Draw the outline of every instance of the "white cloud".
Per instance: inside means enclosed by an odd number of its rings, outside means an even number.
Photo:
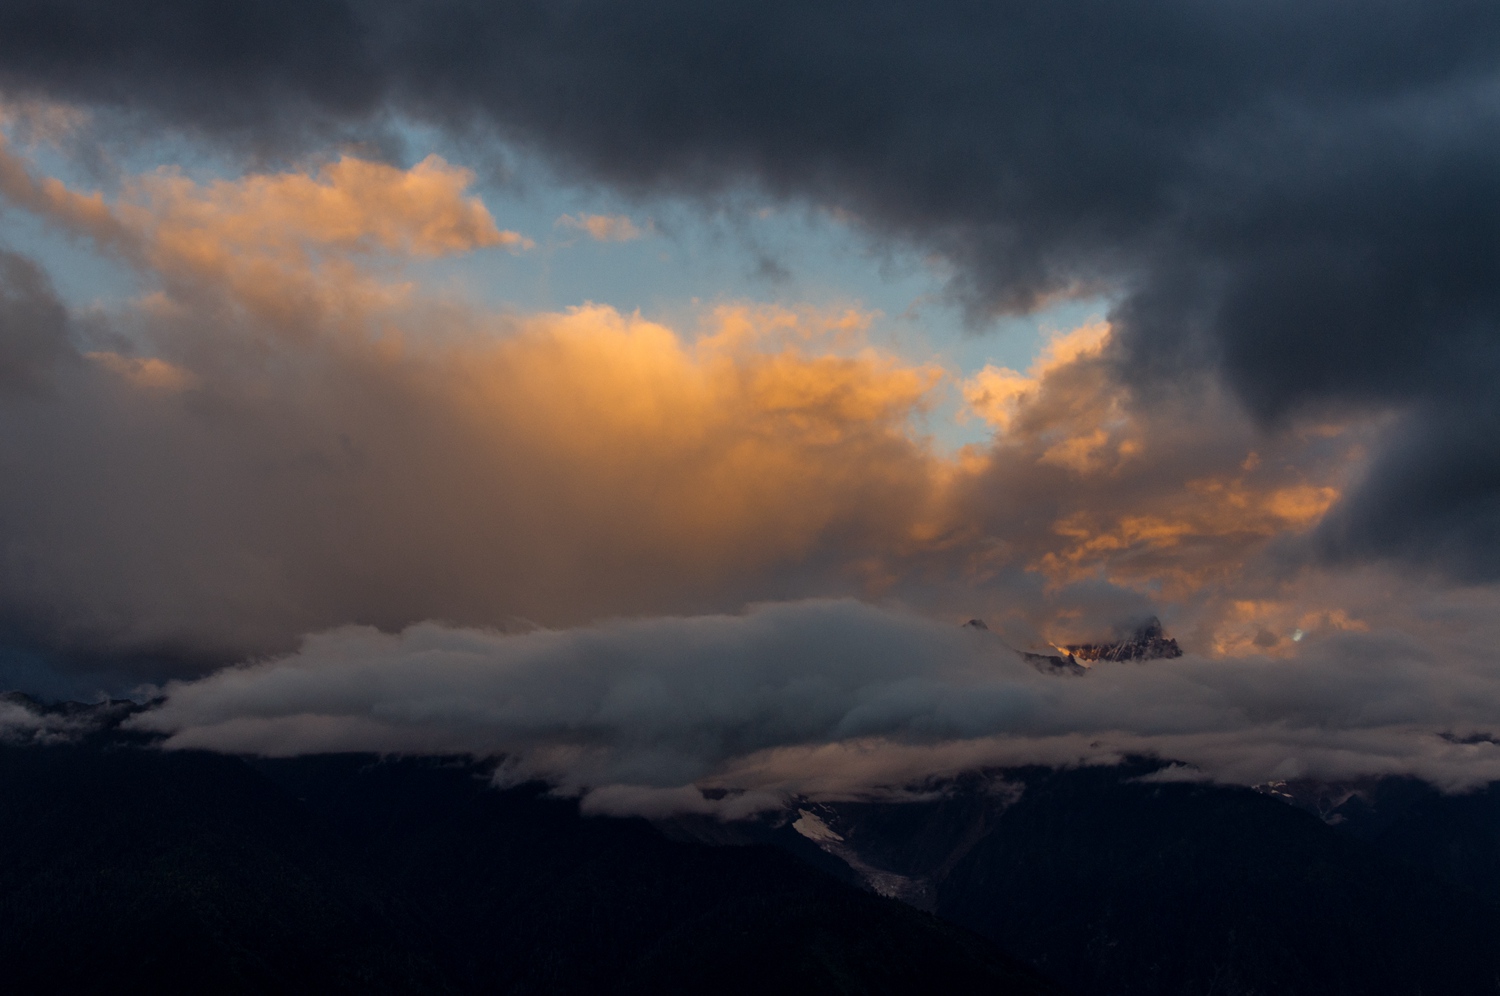
[[[44,743],[64,741],[94,727],[93,717],[87,713],[76,715],[46,711],[36,708],[25,698],[12,693],[0,695],[0,742]]]
[[[982,765],[1109,762],[1127,753],[1153,753],[1191,765],[1178,774],[1250,784],[1285,778],[1411,773],[1452,789],[1500,778],[1500,745],[1442,736],[1476,731],[1500,712],[1500,677],[1492,661],[1456,656],[1456,646],[1421,646],[1389,634],[1341,632],[1307,640],[1294,658],[1181,659],[1095,667],[1085,679],[1041,675],[994,635],[851,601],[811,601],[760,606],[745,614],[621,621],[567,630],[510,634],[423,624],[394,635],[353,627],[309,637],[297,653],[166,686],[164,704],[132,721],[138,727],[170,733],[167,745],[275,755],[334,750],[506,754],[506,778],[545,777],[584,795],[589,809],[609,813],[691,811],[741,815],[795,793],[827,798],[899,790],[922,780]],[[722,799],[704,799],[698,786],[729,790]],[[1494,625],[1470,618],[1467,639]]]

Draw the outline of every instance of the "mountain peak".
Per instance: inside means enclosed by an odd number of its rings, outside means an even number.
[[[1064,648],[1075,658],[1081,661],[1106,661],[1145,660],[1175,658],[1182,656],[1182,652],[1176,640],[1165,635],[1161,622],[1154,616],[1138,627],[1130,637],[1111,642],[1069,645]]]

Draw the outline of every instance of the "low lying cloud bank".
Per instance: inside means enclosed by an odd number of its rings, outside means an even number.
[[[57,725],[52,718],[30,707],[30,703],[22,697],[11,694],[0,697],[0,743],[11,742],[23,742],[43,737],[48,734],[56,732]]]
[[[344,628],[309,637],[297,653],[165,685],[162,704],[130,720],[132,727],[169,734],[165,745],[280,756],[323,751],[458,752],[505,755],[504,777],[551,779],[595,811],[656,813],[695,810],[732,816],[773,805],[791,793],[826,798],[901,794],[927,780],[982,765],[1106,763],[1127,753],[1151,753],[1186,764],[1173,775],[1249,784],[1294,777],[1331,778],[1409,772],[1452,791],[1500,778],[1500,746],[1483,737],[1500,708],[1500,670],[1491,662],[1385,633],[1338,632],[1308,640],[1295,657],[1184,658],[1136,664],[1102,664],[1080,678],[1040,673],[995,634],[852,601],[821,600],[758,606],[744,614],[620,621],[567,630],[510,634],[425,623],[393,635],[366,628]]]

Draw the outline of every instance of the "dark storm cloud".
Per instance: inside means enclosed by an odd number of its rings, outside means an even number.
[[[952,289],[978,318],[1086,290],[1120,293],[1115,319],[1122,372],[1140,381],[1206,365],[1220,369],[1252,410],[1269,422],[1308,407],[1351,405],[1406,411],[1404,433],[1326,533],[1333,554],[1418,556],[1479,579],[1497,577],[1493,427],[1500,422],[1500,133],[1495,105],[1500,57],[1500,6],[1478,0],[1351,5],[1322,2],[1001,3],[687,2],[193,3],[159,0],[129,5],[63,1],[0,3],[0,80],[10,90],[111,105],[262,149],[294,151],[306,136],[357,135],[391,110],[540,148],[563,170],[640,192],[712,193],[744,181],[846,210],[874,233],[937,250],[956,265]]]
[[[45,275],[30,261],[17,254],[0,250],[0,396],[6,393],[31,393],[42,389],[47,382],[51,368],[67,354],[66,311],[54,295]]]
[[[1351,554],[1393,554],[1420,561],[1435,561],[1471,578],[1493,578],[1497,571],[1495,556],[1500,549],[1500,408],[1492,401],[1467,404],[1461,399],[1445,404],[1434,404],[1410,421],[1387,446],[1372,470],[1372,482],[1322,524],[1321,539],[1332,552]]]
[[[182,0],[124,5],[101,2],[20,2],[0,4],[0,77],[8,89],[138,110],[181,124],[265,142],[291,142],[307,124],[364,116],[373,112],[383,83],[370,64],[369,40],[352,9],[340,0],[204,3]]]

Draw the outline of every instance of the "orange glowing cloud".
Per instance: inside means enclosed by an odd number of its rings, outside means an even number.
[[[1111,516],[1098,510],[1076,512],[1054,523],[1053,531],[1063,542],[1060,548],[1043,554],[1034,564],[1054,585],[1079,580],[1104,572],[1117,583],[1167,584],[1178,598],[1238,570],[1251,549],[1274,537],[1299,532],[1316,523],[1338,497],[1337,489],[1303,484],[1259,489],[1242,478],[1229,481],[1203,480],[1186,482],[1181,492],[1155,496],[1150,514],[1127,510]]]
[[[650,224],[644,229],[635,224],[632,219],[624,215],[615,216],[581,213],[577,215],[565,215],[557,219],[555,225],[585,232],[596,241],[611,242],[621,242],[639,239],[648,234]]]
[[[1047,375],[1087,357],[1098,356],[1107,341],[1110,332],[1108,323],[1096,322],[1053,336],[1025,375],[1011,369],[987,365],[959,386],[966,406],[960,417],[976,416],[1003,431],[1007,429],[1021,404],[1036,391]]]
[[[134,237],[127,227],[117,218],[100,193],[82,194],[71,190],[57,178],[35,178],[23,159],[11,151],[4,134],[0,132],[0,196],[25,209],[53,219],[69,229],[80,232],[112,250],[127,252],[134,248]]]
[[[44,582],[107,617],[132,619],[129,639],[146,646],[213,620],[251,650],[281,645],[302,631],[357,619],[393,627],[432,617],[485,626],[512,615],[561,624],[618,614],[719,609],[799,591],[888,595],[950,610],[1015,596],[996,586],[1008,574],[1043,578],[1047,596],[1088,584],[1194,603],[1208,628],[1197,647],[1241,648],[1249,622],[1224,606],[1281,598],[1260,586],[1255,559],[1276,540],[1311,531],[1340,494],[1361,450],[1359,425],[1259,433],[1221,389],[1195,384],[1145,406],[1111,372],[1106,322],[1056,336],[1025,374],[990,366],[957,384],[967,414],[996,427],[992,443],[943,456],[916,429],[952,376],[938,366],[869,347],[870,311],[767,305],[721,304],[686,331],[597,305],[514,317],[426,291],[400,268],[401,259],[527,245],[466,192],[473,176],[432,156],[408,170],[346,157],[316,170],[201,183],[167,171],[129,180],[115,202],[34,176],[24,161],[0,146],[0,193],[133,262],[151,286],[112,316],[130,345],[110,339],[82,352],[94,391],[76,385],[78,405],[119,404],[120,410],[72,420],[52,451],[123,454],[100,468],[88,495],[59,483],[34,531],[36,550],[109,549],[118,571],[67,573],[68,557],[42,558],[60,573]],[[141,470],[194,482],[192,504],[163,511],[160,484]],[[1032,613],[1039,629],[1063,619],[1064,608]]]
[[[105,351],[87,352],[84,357],[139,388],[174,392],[191,388],[197,381],[196,376],[182,367],[158,358],[139,358],[123,356],[117,353]]]
[[[1366,632],[1371,628],[1366,621],[1352,616],[1347,608],[1321,604],[1310,592],[1298,590],[1293,597],[1250,599],[1231,599],[1224,606],[1214,628],[1212,652],[1222,656],[1257,654],[1281,657],[1293,656],[1302,640],[1339,632]]]
[[[1115,376],[1109,357],[1109,325],[1096,324],[1056,338],[1026,375],[990,367],[960,384],[970,415],[982,417],[997,429],[992,446],[964,453],[970,465],[952,478],[953,500],[944,534],[955,550],[967,550],[962,572],[980,580],[1019,568],[1042,577],[1056,609],[1040,611],[1031,622],[1053,641],[1100,636],[1088,630],[1088,613],[1065,607],[1066,592],[1102,582],[1164,603],[1190,604],[1207,629],[1193,632],[1193,645],[1201,649],[1232,646],[1215,638],[1213,626],[1244,629],[1219,607],[1254,590],[1258,599],[1278,588],[1275,572],[1260,560],[1274,542],[1309,534],[1337,501],[1364,458],[1370,425],[1359,420],[1268,433],[1256,428],[1222,387],[1208,381],[1186,381],[1141,400]]]
[[[891,527],[928,497],[930,453],[908,433],[908,420],[942,374],[873,353],[852,357],[803,354],[794,348],[763,350],[755,337],[730,347],[723,339],[692,345],[664,326],[599,306],[528,319],[519,331],[452,364],[454,376],[448,387],[477,421],[499,427],[529,426],[527,446],[573,484],[565,490],[576,496],[595,494],[620,516],[626,542],[661,557],[709,571],[806,555],[824,530],[865,520],[877,532]]]
[[[394,627],[433,616],[486,626],[515,615],[556,625],[618,614],[732,606],[763,591],[769,577],[802,574],[858,591],[863,575],[848,572],[849,551],[879,548],[935,503],[936,458],[910,424],[943,374],[857,342],[869,315],[728,305],[709,314],[695,336],[600,305],[519,317],[489,313],[454,300],[367,296],[360,311],[327,306],[354,287],[389,287],[346,252],[301,255],[268,238],[264,256],[189,261],[151,239],[166,224],[136,217],[147,202],[129,202],[144,261],[164,282],[112,316],[121,328],[139,330],[138,350],[95,349],[59,403],[118,406],[106,416],[72,419],[58,450],[114,454],[85,491],[35,475],[51,511],[26,540],[51,573],[35,585],[80,608],[79,631],[106,631],[117,646],[230,640],[237,653],[275,647],[308,630],[359,618]],[[89,558],[56,555],[78,545],[110,550],[118,571],[70,573]],[[264,335],[284,315],[293,334]],[[263,272],[279,277],[260,290],[253,279]],[[99,376],[130,390],[100,391]],[[160,474],[192,489],[162,486]]]
[[[532,248],[532,241],[515,232],[500,230],[479,198],[465,195],[474,174],[431,155],[408,170],[346,156],[309,173],[254,174],[202,184],[168,169],[127,180],[116,203],[108,204],[100,193],[80,194],[53,178],[34,179],[25,162],[0,141],[0,195],[88,237],[172,282],[221,295],[278,325],[300,325],[330,317],[356,322],[409,301],[414,288],[409,283],[380,276],[359,262],[359,257],[428,258],[464,253],[488,247]]]
[[[222,255],[243,252],[299,255],[313,249],[335,249],[347,252],[386,251],[415,256],[443,256],[491,246],[526,247],[530,242],[516,232],[499,230],[481,200],[464,194],[474,177],[471,171],[453,166],[432,154],[408,170],[347,156],[321,167],[316,174],[294,173],[251,175],[236,181],[217,180],[203,186],[169,169],[139,178],[127,193],[138,228],[150,231],[163,253],[187,260],[201,260],[204,268],[220,268]]]

